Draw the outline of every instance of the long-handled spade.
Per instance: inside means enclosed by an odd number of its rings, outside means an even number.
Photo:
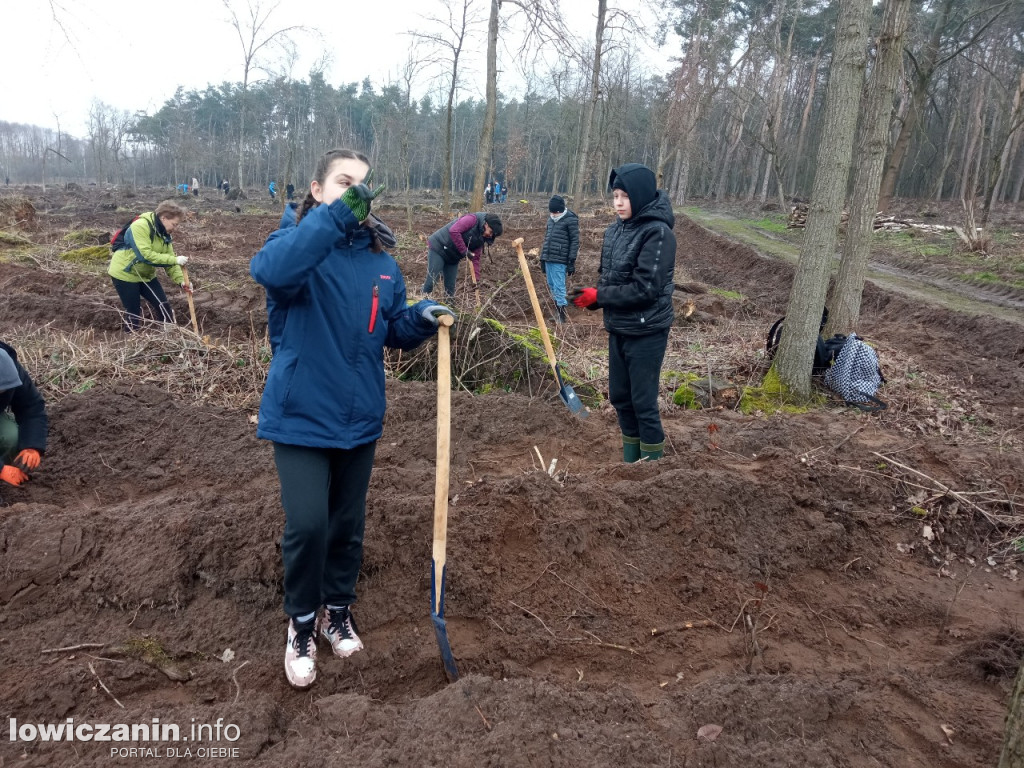
[[[194,301],[192,293],[188,292],[186,295],[190,313],[191,321],[193,329],[197,336],[199,335],[199,331],[198,327]],[[181,266],[184,281],[186,285],[191,286],[191,284],[186,267]]]
[[[562,379],[543,315],[536,293],[527,261],[522,246],[524,238],[518,238],[512,242],[516,249],[519,262],[524,278],[549,362],[559,387],[559,396],[572,413],[582,418],[586,418],[588,413],[572,386],[565,383]]]
[[[443,315],[438,318],[438,344],[436,469],[431,580],[431,616],[446,675],[453,683],[459,676],[448,638],[446,623],[444,619],[444,599],[446,572],[446,544],[450,457],[450,402],[451,380],[450,345],[450,327],[454,321],[450,315]]]

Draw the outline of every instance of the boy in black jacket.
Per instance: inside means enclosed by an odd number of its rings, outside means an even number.
[[[616,410],[623,440],[623,455],[626,462],[661,459],[664,448],[664,436],[658,406],[660,372],[674,315],[672,299],[676,241],[673,231],[674,215],[666,192],[657,190],[655,174],[648,168],[638,163],[628,163],[611,171],[609,185],[613,191],[613,206],[619,219],[605,231],[597,287],[572,291],[571,298],[576,306],[593,310],[602,308],[605,328],[609,333],[609,398]]]
[[[579,245],[579,228],[578,219],[575,213],[567,209],[563,198],[555,194],[549,201],[549,215],[545,238],[541,251],[540,258],[542,269],[545,273],[549,289],[556,305],[555,323],[560,324],[566,321],[565,308],[567,304],[566,293],[566,277],[574,274]]]

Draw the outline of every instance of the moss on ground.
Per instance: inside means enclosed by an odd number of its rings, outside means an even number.
[[[97,245],[71,250],[62,254],[58,257],[63,261],[81,264],[95,264],[106,263],[110,258],[110,247],[103,245]]]
[[[744,388],[740,399],[739,410],[745,414],[750,415],[759,412],[766,414],[783,413],[805,413],[823,404],[824,400],[820,395],[812,394],[810,398],[802,398],[789,391],[782,382],[773,366],[765,376],[760,386]]]

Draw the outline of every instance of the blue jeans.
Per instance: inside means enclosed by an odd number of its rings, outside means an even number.
[[[566,292],[566,287],[567,265],[563,264],[545,262],[544,266],[548,287],[557,307],[563,307],[567,305]]]

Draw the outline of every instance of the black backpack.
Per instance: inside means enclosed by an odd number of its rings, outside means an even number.
[[[827,323],[829,315],[828,309],[824,308],[817,338],[813,365],[812,370],[812,375],[823,375],[831,365],[839,351],[845,342],[846,337],[838,334],[826,341],[820,335]],[[772,360],[781,338],[785,315],[773,323],[767,334],[766,345],[766,358]]]
[[[125,242],[125,234],[132,224],[142,216],[140,214],[127,221],[124,225],[117,230],[112,237],[110,243],[111,252],[130,248],[131,246]],[[150,222],[150,240],[153,241],[155,237],[155,230]]]

